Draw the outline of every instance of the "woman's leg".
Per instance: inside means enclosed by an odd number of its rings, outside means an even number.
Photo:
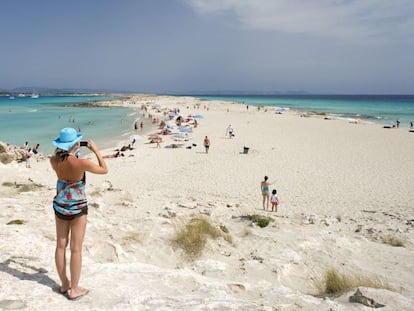
[[[66,273],[66,248],[68,244],[68,238],[70,226],[70,221],[60,219],[55,216],[56,224],[56,232],[57,240],[55,254],[55,262],[58,274],[61,281],[61,286],[60,291],[63,293],[69,289],[70,285],[69,280]]]
[[[82,261],[82,249],[86,228],[87,219],[87,215],[83,215],[75,218],[71,222],[71,238],[70,242],[71,256],[70,262],[71,280],[71,290],[69,298],[74,298],[87,294],[88,290],[78,286],[80,277]]]

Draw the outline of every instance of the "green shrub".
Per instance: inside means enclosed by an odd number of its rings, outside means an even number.
[[[15,184],[14,182],[10,182],[6,181],[2,183],[2,186],[8,187],[12,187],[16,185]]]
[[[260,227],[263,228],[269,225],[270,221],[274,220],[273,219],[269,217],[257,215],[248,215],[246,216],[242,216],[243,219],[246,219],[251,221]]]

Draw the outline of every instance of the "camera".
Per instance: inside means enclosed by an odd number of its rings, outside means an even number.
[[[88,146],[88,142],[86,141],[80,141],[80,147],[87,147]]]

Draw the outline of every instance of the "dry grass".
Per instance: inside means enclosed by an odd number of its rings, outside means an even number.
[[[397,237],[389,235],[386,235],[382,237],[382,239],[383,243],[396,247],[404,247],[404,244],[402,240]]]
[[[26,192],[35,191],[40,189],[43,188],[43,185],[35,183],[21,184],[14,182],[6,181],[2,183],[2,186],[8,187],[12,187],[18,190],[16,191],[20,193],[22,192]]]
[[[27,192],[36,191],[43,187],[42,185],[34,183],[30,183],[32,184],[24,184],[18,185],[18,190],[16,190],[20,193],[23,192]]]
[[[174,244],[183,249],[186,255],[190,259],[194,259],[200,256],[205,247],[208,238],[214,238],[223,237],[227,242],[232,243],[232,239],[230,235],[225,232],[224,226],[218,227],[214,226],[210,223],[208,219],[204,218],[192,218],[176,235],[173,240]]]
[[[318,296],[337,295],[343,293],[360,286],[365,287],[386,289],[389,290],[394,290],[389,284],[382,280],[377,277],[371,277],[359,275],[348,275],[340,273],[336,270],[330,267],[325,273],[325,277],[321,280],[315,280],[314,283],[318,291]]]

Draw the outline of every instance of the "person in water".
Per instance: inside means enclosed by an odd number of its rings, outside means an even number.
[[[73,300],[79,299],[88,293],[88,289],[79,287],[82,259],[82,248],[86,229],[88,208],[85,193],[85,172],[97,174],[106,174],[108,171],[106,164],[98,149],[97,145],[91,140],[87,140],[87,147],[95,154],[98,164],[90,160],[78,158],[80,146],[80,141],[84,135],[79,133],[73,128],[63,128],[60,132],[59,137],[54,140],[53,144],[57,147],[54,154],[49,161],[57,176],[57,191],[53,201],[53,207],[55,215],[57,241],[55,255],[55,261],[58,274],[61,281],[60,292],[65,295],[68,299]],[[70,280],[66,272],[66,248],[70,241],[71,254],[70,259]]]

